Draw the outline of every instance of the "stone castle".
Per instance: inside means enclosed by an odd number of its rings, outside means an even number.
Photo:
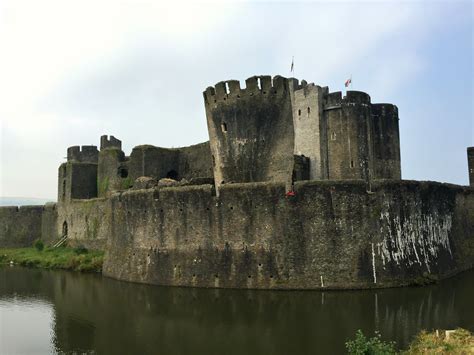
[[[40,207],[0,207],[0,246],[30,245],[34,239],[41,238],[52,243],[61,237],[71,244],[106,250],[104,274],[119,279],[165,285],[250,288],[351,288],[392,286],[418,282],[420,278],[442,278],[474,266],[474,148],[467,148],[471,187],[401,180],[398,108],[391,104],[373,104],[366,93],[355,91],[329,93],[328,88],[280,76],[255,76],[246,80],[244,89],[236,80],[221,82],[203,92],[210,141],[188,147],[170,149],[146,145],[136,146],[128,157],[122,150],[121,141],[112,136],[101,136],[99,150],[94,146],[74,146],[67,149],[67,161],[58,168],[58,202]]]

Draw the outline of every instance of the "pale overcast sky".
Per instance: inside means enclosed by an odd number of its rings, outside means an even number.
[[[16,196],[56,198],[57,168],[64,159],[68,145],[99,144],[99,135],[112,134],[121,139],[127,156],[134,145],[149,144],[166,147],[190,145],[208,140],[202,92],[206,87],[227,79],[244,80],[252,75],[265,74],[290,76],[291,57],[295,57],[295,77],[329,87],[331,92],[342,90],[345,79],[352,75],[353,89],[369,92],[373,102],[391,102],[399,107],[403,178],[449,182],[466,185],[468,181],[466,146],[474,145],[473,102],[473,6],[471,1],[357,2],[242,2],[186,3],[170,1],[162,5],[155,1],[49,1],[0,0],[0,77],[1,165],[0,196]]]

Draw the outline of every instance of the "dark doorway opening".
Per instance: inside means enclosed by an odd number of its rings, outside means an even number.
[[[127,178],[128,176],[128,169],[124,167],[119,167],[118,170],[118,176],[120,176],[122,178]]]
[[[63,237],[68,235],[68,226],[66,221],[64,221],[62,228],[62,235]]]
[[[175,180],[178,180],[178,174],[175,170],[171,170],[167,173],[166,178],[167,178]]]

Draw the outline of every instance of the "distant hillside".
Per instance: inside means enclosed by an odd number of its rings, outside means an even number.
[[[0,197],[0,206],[12,206],[33,205],[42,205],[48,202],[56,202],[51,199],[32,198],[26,197]]]

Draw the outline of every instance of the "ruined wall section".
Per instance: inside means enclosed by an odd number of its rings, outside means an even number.
[[[324,98],[327,94],[327,89],[313,84],[306,85],[302,83],[302,88],[294,87],[295,82],[290,80],[290,90],[292,94],[293,120],[295,141],[294,144],[294,155],[303,155],[309,158],[310,171],[309,178],[312,180],[318,180],[327,179],[327,175],[325,167],[327,166],[327,131],[325,123],[323,119],[323,106]]]
[[[331,180],[369,179],[373,161],[373,155],[371,143],[371,111],[370,96],[363,92],[349,91],[343,99],[341,92],[332,93],[327,95],[324,107],[324,119],[327,123],[328,149],[328,178]]]
[[[378,179],[392,179],[401,180],[400,142],[398,109],[395,105],[389,104],[371,104],[373,136],[374,165],[373,178]]]
[[[69,187],[71,183],[71,176],[72,175],[68,174],[67,167],[67,163],[63,163],[59,166],[58,171],[58,194],[57,199],[59,203],[65,203],[65,202],[70,200],[71,198],[71,191]]]
[[[122,150],[122,144],[121,140],[118,139],[111,135],[110,134],[110,138],[106,135],[102,135],[100,138],[100,149],[101,151],[108,148],[115,148],[121,150]]]
[[[129,161],[127,160],[123,151],[116,147],[108,147],[101,150],[99,154],[98,172],[97,181],[98,197],[104,197],[109,196],[112,192],[122,190],[130,187],[132,179],[129,176]]]
[[[179,154],[178,167],[177,169],[178,175],[185,179],[189,180],[201,178],[209,179],[213,179],[213,174],[212,159],[209,142],[205,142],[187,147],[178,148]]]
[[[222,185],[219,197],[213,195],[212,186],[169,187],[145,191],[131,191],[111,197],[112,224],[108,252],[104,266],[104,275],[124,280],[162,285],[212,287],[299,289],[381,287],[402,285],[423,282],[433,278],[443,278],[474,266],[474,191],[468,188],[436,183],[404,181],[381,181],[373,183],[373,192],[367,193],[364,181],[313,181],[295,183],[295,197],[285,197],[285,183],[259,183]]]
[[[468,147],[467,150],[468,166],[469,182],[471,187],[474,187],[474,147]]]
[[[68,241],[68,246],[74,247],[79,246],[83,246],[89,249],[105,250],[107,244],[107,240],[111,237],[111,230],[110,226],[114,221],[110,208],[110,199],[96,198],[87,200],[73,200],[66,204],[59,206],[57,217],[56,230],[61,237],[67,231]]]
[[[32,246],[34,241],[41,238],[41,233],[43,206],[32,206],[10,207],[0,207],[0,247],[5,248],[9,248],[28,247]]]
[[[130,156],[130,164],[129,162],[130,169],[129,173],[133,181],[137,178],[143,176],[153,177],[157,179],[168,177],[176,172],[177,173],[179,162],[179,152],[174,149],[162,148],[149,145],[143,145],[134,147]]]
[[[98,151],[96,146],[91,145],[87,146],[72,146],[67,149],[67,162],[74,161],[78,162],[97,163],[98,161]]]
[[[232,182],[291,181],[294,146],[294,137],[291,100],[289,91],[288,80],[282,77],[259,76],[246,79],[246,89],[240,88],[239,82],[234,80],[219,83],[204,92],[204,97],[212,158],[214,167],[214,176],[217,190],[225,182]]]

